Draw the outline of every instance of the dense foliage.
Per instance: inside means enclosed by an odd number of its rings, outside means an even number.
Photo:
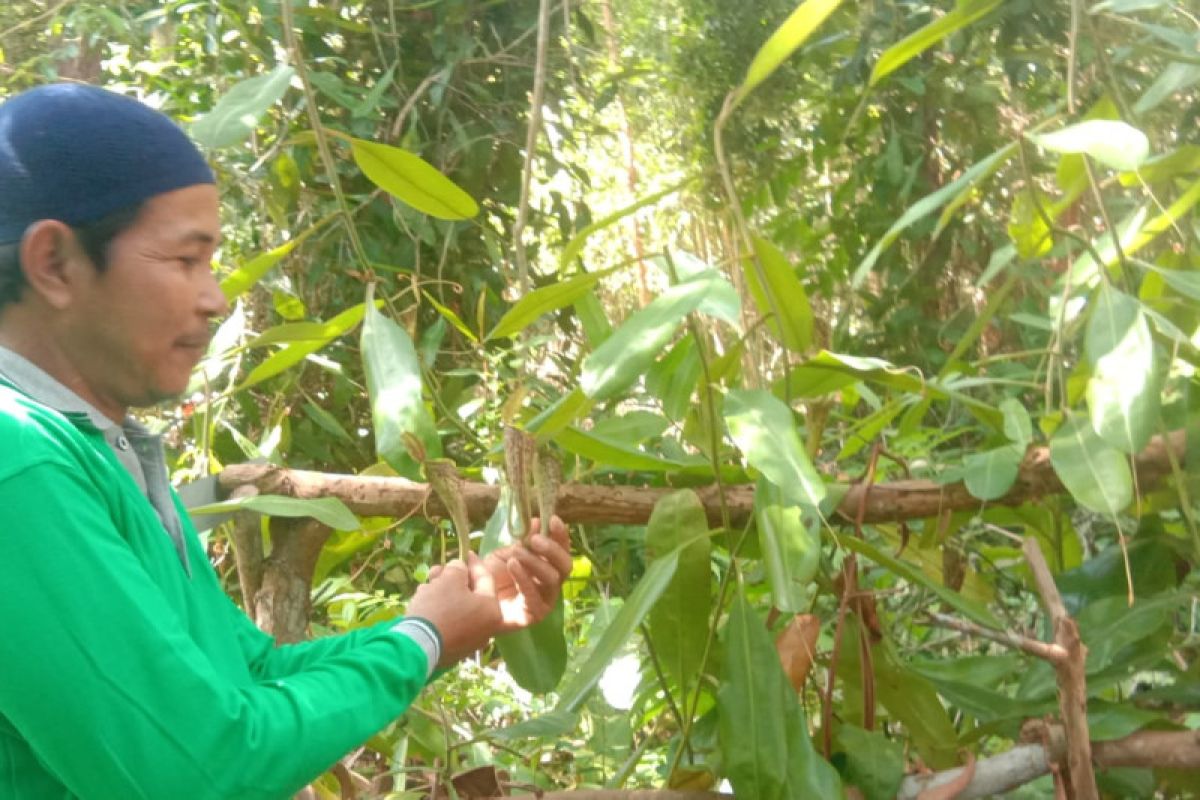
[[[1156,438],[1200,421],[1200,213],[1200,20],[1187,2],[1167,0],[913,2],[602,0],[551,5],[540,58],[538,3],[512,0],[95,2],[14,0],[0,10],[0,72],[5,94],[57,78],[97,82],[141,96],[184,122],[220,171],[227,234],[218,269],[235,310],[222,327],[184,406],[148,414],[176,443],[175,479],[184,482],[251,458],[329,472],[422,476],[422,457],[450,457],[470,480],[502,481],[504,425],[526,429],[561,455],[567,481],[671,487],[646,526],[598,524],[575,527],[576,567],[560,615],[445,677],[407,716],[346,762],[341,779],[390,797],[425,796],[431,782],[493,764],[517,787],[715,786],[727,779],[741,797],[830,797],[852,785],[869,799],[895,797],[903,774],[1010,750],[1025,720],[1058,714],[1053,667],[1017,649],[945,628],[946,617],[1040,639],[1051,635],[1020,548],[1026,536],[1039,543],[1087,646],[1088,719],[1093,740],[1200,725],[1198,455],[1173,453],[1165,479],[1142,486],[1133,459]],[[355,518],[334,504],[332,533],[312,570],[312,633],[357,627],[398,612],[416,582],[451,549],[449,520]],[[848,486],[907,478],[966,484],[974,506],[915,519],[899,511],[868,523],[840,504]],[[1185,796],[1200,789],[1195,773],[1128,767],[1099,775],[1107,797]],[[1026,503],[1000,504],[1037,447],[1045,448],[1060,485],[1029,486]],[[543,125],[525,177],[531,89],[541,81]],[[225,528],[209,544],[231,593],[240,592]],[[505,501],[474,546],[494,546],[511,534]],[[736,521],[725,493],[754,484],[754,513]],[[692,488],[718,485],[716,527]],[[1049,776],[1021,788],[1020,797],[1053,797]]]

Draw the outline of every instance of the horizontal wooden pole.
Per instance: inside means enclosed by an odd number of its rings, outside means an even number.
[[[261,493],[304,498],[337,497],[358,515],[370,516],[446,518],[447,511],[428,485],[400,478],[324,473],[258,464],[228,466],[218,479],[227,494],[240,486],[252,485]],[[871,485],[851,484],[837,510],[834,521],[851,522],[862,512],[861,520],[871,523],[934,517],[944,512],[984,508],[985,503],[970,495],[962,482],[943,485],[928,480],[902,480]],[[559,488],[557,512],[568,523],[645,524],[659,498],[675,490],[670,488],[565,483]],[[1051,465],[1048,447],[1033,447],[1027,452],[1012,490],[990,505],[1018,505],[1036,498],[1066,491]],[[1139,489],[1144,492],[1162,483],[1171,473],[1171,455],[1182,465],[1186,448],[1184,430],[1154,438],[1134,460]],[[499,498],[499,486],[464,481],[463,492],[472,524],[481,525],[492,515]],[[748,485],[725,486],[725,498],[732,524],[743,525],[753,511],[754,488]],[[696,489],[714,526],[722,519],[720,494],[715,484]]]

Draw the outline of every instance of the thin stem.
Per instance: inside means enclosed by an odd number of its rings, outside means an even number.
[[[528,261],[523,239],[523,235],[530,211],[530,193],[534,156],[542,126],[542,108],[545,96],[546,68],[549,35],[551,0],[540,0],[538,19],[535,72],[531,99],[518,211],[513,230],[513,239],[519,290],[523,295],[529,291],[530,282]]]
[[[280,5],[285,38],[288,50],[303,88],[309,121],[314,133],[320,157],[340,210],[354,252],[369,280],[375,280],[374,271],[359,236],[349,205],[343,192],[326,133],[321,122],[315,94],[309,78],[306,63],[295,31],[291,0],[282,0]]]

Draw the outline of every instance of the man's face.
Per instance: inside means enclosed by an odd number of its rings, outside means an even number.
[[[135,222],[110,243],[106,270],[91,272],[72,301],[67,329],[71,349],[99,408],[107,413],[129,407],[146,406],[180,394],[186,388],[192,369],[205,354],[211,335],[211,323],[229,309],[210,266],[220,235],[217,192],[213,185],[196,185],[156,196],[145,204]]]

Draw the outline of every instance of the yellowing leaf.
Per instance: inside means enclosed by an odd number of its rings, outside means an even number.
[[[804,0],[762,46],[751,62],[742,85],[737,90],[739,98],[746,96],[774,72],[789,57],[795,52],[840,4],[842,0]]]
[[[380,188],[416,209],[439,219],[460,220],[474,217],[478,212],[478,205],[472,197],[419,156],[400,148],[355,138],[350,140],[354,159],[367,178]]]

